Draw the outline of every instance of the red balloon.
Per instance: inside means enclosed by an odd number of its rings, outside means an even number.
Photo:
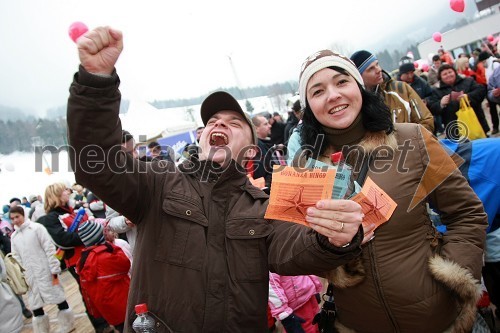
[[[75,22],[71,24],[68,31],[70,37],[76,44],[77,39],[81,36],[88,31],[88,28],[84,23],[80,22]]]
[[[451,9],[457,12],[463,12],[465,8],[465,4],[464,0],[450,0],[450,5]]]
[[[428,72],[429,68],[429,65],[425,63],[423,63],[422,66],[422,68],[421,68],[423,72]]]
[[[434,33],[433,33],[432,37],[434,41],[439,42],[441,42],[442,38],[442,36],[440,32],[436,32]]]
[[[489,42],[493,42],[495,39],[493,35],[489,35],[488,34],[487,39]]]

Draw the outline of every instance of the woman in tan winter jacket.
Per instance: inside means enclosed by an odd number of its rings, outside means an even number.
[[[301,103],[304,110],[303,123],[289,140],[289,154],[296,166],[304,166],[307,159],[313,158],[329,165],[331,153],[342,150],[347,162],[353,166],[355,179],[366,162],[367,176],[394,200],[397,206],[389,220],[376,229],[374,239],[362,246],[362,256],[331,272],[329,278],[334,284],[334,295],[337,308],[336,328],[340,332],[470,332],[476,319],[476,301],[479,296],[483,249],[487,220],[481,203],[452,160],[429,131],[416,124],[393,124],[383,101],[364,89],[362,78],[353,63],[346,57],[324,49],[311,55],[302,66],[299,87]],[[438,233],[429,219],[426,208],[427,203],[438,210],[447,229],[445,234]],[[301,148],[308,144],[308,152]]]

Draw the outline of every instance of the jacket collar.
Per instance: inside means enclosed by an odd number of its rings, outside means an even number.
[[[202,182],[206,181],[214,183],[220,183],[224,181],[228,181],[235,184],[240,185],[244,184],[247,178],[246,175],[246,170],[239,164],[232,159],[227,167],[223,167],[219,164],[215,162],[207,160],[200,161],[197,155],[192,155],[189,159],[180,164],[178,168],[182,172],[191,176]]]
[[[58,206],[52,209],[51,211],[54,211],[61,214],[67,214],[65,213],[72,214],[74,210],[72,207],[71,207],[67,205],[63,206]]]
[[[256,200],[261,199],[269,199],[269,195],[260,189],[254,186],[248,181],[248,182],[241,186],[242,189],[252,196],[252,198]]]
[[[465,79],[461,77],[458,73],[455,81],[453,85],[451,86],[442,82],[441,80],[437,81],[439,82],[439,88],[448,88],[452,89],[459,84]]]
[[[382,69],[383,81],[381,84],[377,85],[374,91],[380,93],[385,90],[388,84],[393,80],[394,80],[390,75],[389,73]]]
[[[21,231],[26,229],[30,227],[31,221],[28,219],[26,217],[24,223],[20,226],[14,225],[14,229],[17,230],[21,230]]]

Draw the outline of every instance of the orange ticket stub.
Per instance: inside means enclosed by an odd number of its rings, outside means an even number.
[[[362,189],[362,190],[351,199],[361,205],[364,216],[363,221],[363,225],[371,223],[375,224],[376,228],[389,220],[397,206],[393,199],[388,196],[381,188],[372,181],[370,177],[367,177]]]
[[[272,184],[269,204],[265,214],[265,218],[282,220],[308,225],[305,219],[307,208],[314,206],[321,199],[331,199],[336,170],[332,168],[325,171],[318,169],[297,169],[293,167],[289,167],[275,166],[272,178]]]

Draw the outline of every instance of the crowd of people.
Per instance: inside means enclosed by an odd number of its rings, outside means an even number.
[[[440,48],[437,54],[433,56],[431,66],[416,68],[413,59],[409,57],[403,57],[400,62],[398,76],[399,80],[406,82],[413,88],[428,107],[434,117],[434,134],[440,135],[447,129],[453,128],[453,124],[457,119],[456,113],[459,109],[461,98],[466,95],[473,109],[486,136],[499,134],[498,100],[495,96],[500,95],[498,81],[500,62],[497,46],[488,42],[484,42],[481,48],[476,48],[471,54],[461,53],[456,59],[448,52]],[[488,122],[482,104],[486,104],[490,114],[491,126]],[[447,137],[456,135],[450,130],[445,133]]]
[[[308,56],[300,69],[298,97],[290,103],[286,121],[279,113],[247,114],[230,94],[222,91],[211,93],[201,104],[202,127],[197,128],[196,142],[187,146],[179,157],[155,142],[149,143],[147,156],[138,155],[133,135],[121,127],[118,115],[120,101],[119,80],[115,66],[124,45],[121,31],[99,26],[77,41],[81,65],[71,85],[67,116],[69,141],[79,159],[71,159],[76,184],[53,183],[40,195],[11,199],[1,218],[0,250],[12,254],[24,268],[29,287],[26,303],[5,284],[5,267],[0,259],[0,326],[17,333],[22,327],[22,315],[32,318],[34,332],[50,333],[50,322],[42,307],[57,304],[60,333],[74,330],[74,316],[58,277],[64,269],[76,279],[89,319],[96,332],[131,332],[137,304],[145,302],[157,321],[157,332],[267,332],[275,330],[278,321],[287,333],[320,332],[315,316],[320,313],[327,282],[331,288],[336,310],[330,332],[480,332],[492,325],[478,311],[478,301],[486,290],[500,317],[500,179],[494,169],[500,162],[499,138],[457,141],[454,133],[446,130],[455,121],[460,99],[467,95],[485,134],[497,135],[500,70],[496,48],[485,43],[485,49],[454,59],[449,52],[440,49],[428,71],[419,72],[411,56],[401,59],[398,77],[393,77],[381,67],[375,54],[363,49],[347,56],[323,49]],[[361,188],[368,178],[396,203],[388,221],[379,226],[367,221],[368,210],[349,198],[318,200],[303,213],[308,225],[264,218],[272,185],[273,167],[288,165],[299,169],[316,164],[334,167],[333,155],[340,152],[352,169],[352,177]],[[491,127],[482,109],[485,98],[491,114]],[[88,145],[101,147],[86,155]],[[104,163],[97,168],[91,161],[97,158]]]
[[[115,227],[116,221],[120,216],[84,187],[76,183],[70,189],[65,183],[57,183],[47,186],[43,199],[33,195],[24,204],[17,198],[12,199],[6,213],[2,217],[2,236],[0,240],[1,249],[4,254],[11,253],[26,271],[25,275],[29,288],[27,295],[29,311],[21,298],[18,294],[19,304],[22,308],[22,314],[27,318],[33,317],[32,323],[34,332],[51,332],[49,319],[42,307],[56,303],[59,310],[57,317],[59,332],[66,333],[74,330],[74,314],[67,302],[63,287],[59,282],[59,276],[63,270],[67,270],[74,278],[78,284],[90,322],[97,332],[123,331],[132,260],[132,251],[124,232],[119,239],[122,228]],[[43,207],[42,211],[35,215],[38,207]]]

